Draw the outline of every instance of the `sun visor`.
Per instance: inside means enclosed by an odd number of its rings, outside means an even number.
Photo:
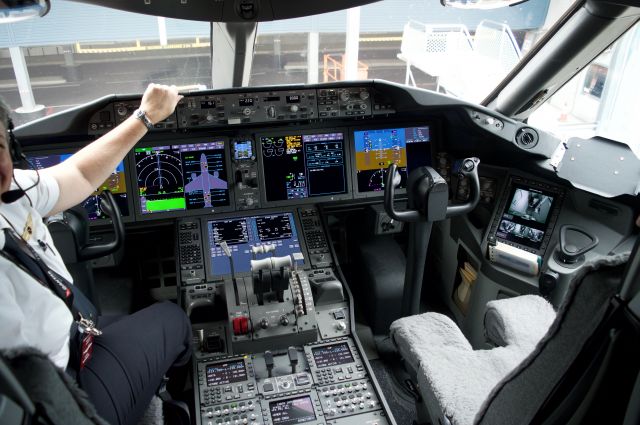
[[[334,0],[312,1],[288,0],[174,0],[170,1],[156,0],[133,1],[129,0],[72,0],[77,2],[97,5],[131,12],[171,18],[212,22],[259,22],[302,17],[351,8],[375,2],[380,0]]]
[[[640,191],[640,160],[628,145],[599,137],[595,137],[590,139],[570,138],[564,146],[565,150],[561,160],[555,165],[558,176],[571,182],[573,186],[609,198],[624,195],[637,195]]]

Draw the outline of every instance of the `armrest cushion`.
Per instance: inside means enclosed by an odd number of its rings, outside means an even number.
[[[487,339],[498,346],[517,345],[534,347],[547,332],[555,318],[556,314],[550,303],[540,296],[534,295],[526,295],[487,302],[484,320],[485,332]]]

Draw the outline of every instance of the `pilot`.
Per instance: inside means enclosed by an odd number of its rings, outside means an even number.
[[[150,84],[143,95],[139,112],[62,163],[40,171],[14,169],[12,159],[9,108],[0,100],[0,277],[0,350],[19,348],[23,346],[34,347],[46,354],[56,366],[69,372],[89,395],[99,414],[111,424],[135,424],[144,412],[169,369],[187,364],[191,355],[191,331],[189,319],[179,307],[170,302],[158,303],[130,315],[100,318],[96,326],[86,325],[79,333],[78,316],[69,302],[68,291],[56,291],[50,276],[58,276],[63,284],[71,286],[72,279],[54,245],[43,218],[65,210],[84,200],[110,175],[127,153],[146,133],[149,125],[161,121],[171,114],[181,97],[175,86]],[[9,250],[12,245],[15,251],[23,250],[31,261]],[[74,344],[78,334],[82,344]]]

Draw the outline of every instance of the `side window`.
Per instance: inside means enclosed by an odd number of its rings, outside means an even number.
[[[637,118],[640,114],[640,25],[636,24],[631,30],[602,53],[529,117],[529,122],[533,125],[551,132],[563,138],[576,137],[587,138],[599,136],[627,144],[640,158],[640,122]]]

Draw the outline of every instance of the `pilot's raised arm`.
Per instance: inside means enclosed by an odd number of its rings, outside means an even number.
[[[58,182],[60,195],[57,202],[48,214],[52,215],[78,204],[94,192],[108,177],[131,149],[148,132],[148,127],[163,120],[173,112],[178,102],[182,97],[175,86],[160,85],[151,83],[147,88],[142,98],[140,108],[120,125],[87,146],[62,163],[46,169],[41,172],[52,177]]]
[[[85,300],[63,261],[42,218],[77,204],[88,196],[105,180],[126,154],[146,133],[148,127],[167,117],[174,109],[180,97],[175,87],[151,84],[144,93],[140,109],[145,116],[132,117],[61,164],[38,173],[32,170],[13,170],[21,155],[13,133],[9,107],[0,98],[0,355],[32,353],[34,349],[47,356],[55,366],[70,373],[85,392],[101,417],[113,425],[127,425],[137,423],[169,369],[184,368],[190,360],[192,331],[189,319],[180,307],[170,302],[156,303],[127,315],[105,318]]]

